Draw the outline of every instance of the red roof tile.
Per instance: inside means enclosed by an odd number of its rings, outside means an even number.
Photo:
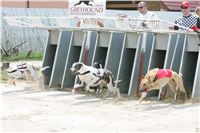
[[[162,0],[163,3],[168,9],[172,11],[175,10],[180,10],[180,7],[182,0],[177,1],[179,0],[176,1],[172,0]],[[196,10],[194,9],[198,6],[200,6],[200,0],[196,1],[198,0],[194,1],[189,1],[191,5],[191,9],[194,10]]]

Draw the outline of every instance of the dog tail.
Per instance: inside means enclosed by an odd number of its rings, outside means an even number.
[[[115,84],[121,82],[123,80],[119,79],[121,80],[115,80],[114,82]]]
[[[45,70],[50,68],[50,66],[46,66],[40,69],[41,72],[45,71]]]
[[[178,76],[183,77],[183,74],[181,73],[178,74],[180,75]]]

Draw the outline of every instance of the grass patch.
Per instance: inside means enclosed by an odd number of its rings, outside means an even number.
[[[8,76],[6,70],[0,70],[0,82],[3,82],[8,81]]]
[[[2,62],[9,62],[13,61],[26,60],[38,60],[38,61],[43,59],[43,53],[41,52],[30,52],[32,53],[28,56],[27,57],[28,52],[22,52],[16,55],[17,54],[15,54],[8,56],[2,56],[1,59]]]

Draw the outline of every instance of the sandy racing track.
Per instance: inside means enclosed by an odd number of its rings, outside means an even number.
[[[35,89],[28,83],[24,81],[18,83],[16,87],[7,83],[0,83],[2,94],[2,105],[1,107],[2,115],[1,119],[2,123],[2,131],[5,132],[7,131],[12,132],[16,131],[21,132],[110,132],[151,132],[149,131],[158,132],[200,132],[199,121],[199,116],[200,108],[199,104],[186,103],[184,104],[175,104],[154,100],[153,101],[145,100],[142,104],[138,104],[138,99],[129,97],[125,97],[123,100],[112,96],[107,98],[103,98],[94,94],[80,94],[80,93],[73,95],[70,91],[66,92],[58,91],[47,91]]]
[[[108,133],[125,132],[200,132],[200,122],[199,124],[200,116],[199,117],[200,109],[200,104],[187,102],[183,104],[175,104],[170,102],[153,100],[148,100],[148,98],[140,104],[138,104],[138,98],[131,96],[121,99],[111,96],[104,99],[102,95],[78,93],[74,95],[69,91],[55,91],[54,89],[50,90],[41,90],[34,82],[19,80],[16,86],[14,86],[8,82],[0,82],[1,95],[1,131],[4,132],[99,132],[103,133],[108,132]],[[35,65],[41,65],[41,62],[31,62]]]

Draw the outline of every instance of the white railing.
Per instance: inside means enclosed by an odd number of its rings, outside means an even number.
[[[175,25],[177,25],[173,23],[165,20],[140,20],[135,18],[121,17],[71,17],[23,17],[17,16],[19,17],[10,17],[6,16],[8,17],[3,17],[7,22],[10,26],[26,27],[44,29],[60,29],[75,28],[87,30],[95,29],[98,30],[98,29],[117,30],[164,30],[168,29],[169,26]],[[53,24],[46,24],[42,22],[45,21],[45,23],[47,19],[49,23],[50,22],[55,21],[55,23]],[[187,29],[186,27],[181,26],[179,27]]]

